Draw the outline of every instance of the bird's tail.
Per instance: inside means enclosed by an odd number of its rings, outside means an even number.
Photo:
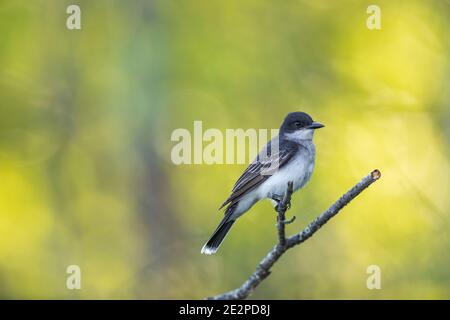
[[[228,233],[235,220],[224,221],[228,218],[226,217],[225,217],[214,232],[211,237],[207,242],[201,249],[201,253],[209,255],[216,253],[219,247]]]
[[[229,206],[226,211],[225,216],[220,223],[210,238],[205,245],[201,248],[201,253],[209,255],[216,253],[219,247],[228,233],[235,221],[236,220],[231,218],[233,212],[236,206],[236,204]]]

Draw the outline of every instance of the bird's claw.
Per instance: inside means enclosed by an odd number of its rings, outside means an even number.
[[[285,211],[289,210],[291,208],[291,204],[290,202],[286,203],[286,204],[283,208],[280,204],[281,201],[279,201],[275,207],[275,209],[278,213],[280,210]]]
[[[272,194],[269,195],[269,198],[277,202],[278,203],[282,201],[283,197],[283,196],[272,193]]]
[[[275,207],[275,209],[277,212],[281,210],[281,209],[285,211],[290,209],[291,207],[291,202],[286,203],[284,207],[281,207],[280,205],[284,198],[285,197],[280,195],[274,194],[273,194],[269,197],[277,203]]]

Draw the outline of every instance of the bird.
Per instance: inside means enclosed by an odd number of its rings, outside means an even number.
[[[263,199],[271,200],[276,209],[283,197],[289,182],[293,182],[293,192],[303,188],[310,179],[314,168],[316,151],[313,139],[315,130],[325,126],[315,121],[306,112],[292,112],[287,114],[279,129],[279,134],[267,143],[235,183],[230,195],[221,206],[219,210],[226,206],[223,218],[209,239],[201,249],[202,254],[210,255],[215,254],[236,220],[250,209],[254,204]]]

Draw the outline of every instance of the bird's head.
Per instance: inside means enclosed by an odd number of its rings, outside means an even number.
[[[313,137],[314,130],[324,127],[324,125],[314,121],[307,113],[301,112],[292,112],[287,115],[284,120],[280,128],[280,137],[292,141],[311,140]]]

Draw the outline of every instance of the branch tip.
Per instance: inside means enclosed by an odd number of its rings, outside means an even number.
[[[371,174],[373,180],[378,180],[381,176],[381,172],[377,169],[376,169],[372,171]]]

